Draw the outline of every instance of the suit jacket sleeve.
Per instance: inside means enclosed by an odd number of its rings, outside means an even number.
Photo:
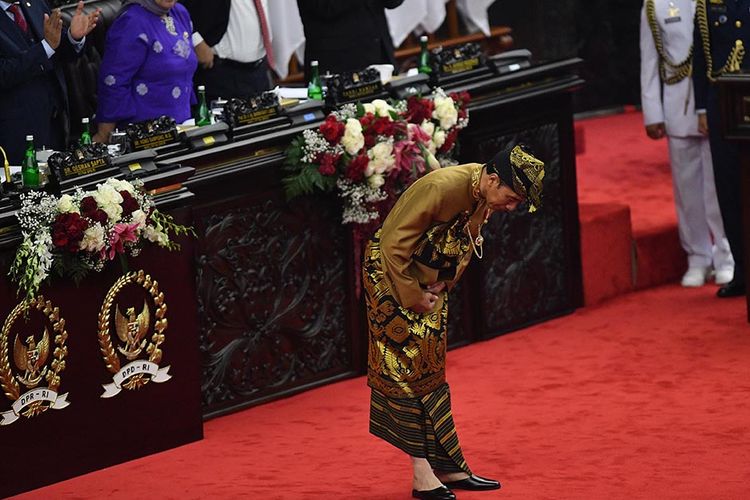
[[[408,271],[411,264],[414,251],[419,241],[427,230],[434,224],[437,215],[440,211],[442,201],[439,188],[434,183],[424,182],[414,185],[403,194],[383,225],[380,242],[382,265],[388,280],[393,286],[392,293],[402,307],[408,308],[422,301],[423,292],[417,279],[411,276]]]
[[[695,110],[706,110],[707,102],[709,83],[707,77],[707,67],[704,50],[703,42],[696,15],[694,29],[694,45],[693,68],[693,81],[695,101]]]
[[[659,59],[653,35],[647,18],[645,3],[641,11],[640,34],[641,72],[641,101],[645,126],[665,122],[662,98],[662,84],[659,72]]]
[[[60,44],[54,55],[55,59],[60,60],[65,62],[69,62],[74,60],[81,56],[84,51],[85,45],[80,52],[75,50],[75,46],[71,42],[68,34],[70,29],[64,28],[62,32]]]
[[[41,42],[35,44],[28,50],[22,53],[17,57],[13,57],[6,54],[0,55],[0,90],[8,90],[13,88],[37,77],[46,72],[54,71],[54,67],[52,62],[48,57]]]

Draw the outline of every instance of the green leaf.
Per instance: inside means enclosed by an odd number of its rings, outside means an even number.
[[[357,118],[361,118],[366,114],[364,106],[361,102],[357,102],[356,109],[356,116]]]

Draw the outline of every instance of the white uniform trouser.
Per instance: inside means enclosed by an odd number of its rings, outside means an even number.
[[[724,229],[717,199],[709,140],[701,137],[670,137],[668,139],[679,234],[682,246],[688,255],[689,267],[707,267],[712,266],[717,269],[734,269],[734,262]]]

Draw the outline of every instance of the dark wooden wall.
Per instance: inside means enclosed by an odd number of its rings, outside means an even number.
[[[550,60],[571,57],[580,57],[585,60],[580,74],[588,83],[574,98],[575,111],[580,112],[640,102],[639,72],[639,19],[642,2],[637,0],[564,0],[552,1],[533,0],[521,2],[497,1],[489,9],[491,25],[506,25],[512,28],[516,48],[529,48],[538,60]]]

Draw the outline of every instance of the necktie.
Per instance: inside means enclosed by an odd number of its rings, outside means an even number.
[[[7,10],[13,14],[15,23],[24,34],[28,34],[28,25],[24,17],[18,4],[11,4]]]
[[[271,68],[275,68],[275,63],[269,27],[263,6],[261,0],[254,0],[254,2],[260,23],[263,41],[266,53],[268,63]]]

